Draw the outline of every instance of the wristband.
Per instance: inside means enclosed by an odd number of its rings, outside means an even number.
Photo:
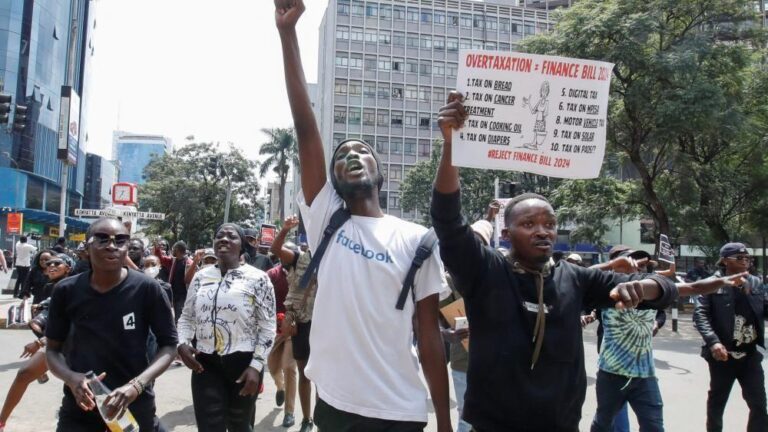
[[[140,382],[137,378],[133,378],[129,383],[137,392],[138,395],[141,395],[145,389],[145,388],[144,384]]]

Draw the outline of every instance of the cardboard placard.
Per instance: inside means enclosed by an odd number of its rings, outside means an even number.
[[[440,309],[440,311],[443,316],[452,328],[455,328],[455,324],[456,318],[461,317],[466,317],[466,312],[463,299],[459,299],[447,305]],[[469,338],[467,338],[461,341],[463,348],[468,351],[469,345]]]
[[[671,264],[675,264],[675,254],[667,235],[663,234],[660,234],[659,243],[659,260]]]

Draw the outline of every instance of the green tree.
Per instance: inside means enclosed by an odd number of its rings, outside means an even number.
[[[279,181],[279,220],[283,221],[285,217],[284,212],[285,188],[288,174],[292,165],[299,168],[297,143],[295,133],[292,128],[273,128],[271,129],[262,129],[262,132],[269,136],[269,141],[261,145],[259,155],[269,155],[261,164],[259,173],[261,177],[264,177],[270,168],[277,174]]]
[[[251,228],[262,212],[260,203],[253,199],[258,195],[259,187],[255,173],[258,163],[246,159],[242,152],[231,145],[227,152],[222,152],[212,143],[193,143],[158,157],[154,157],[144,170],[145,184],[141,186],[142,193],[140,205],[142,210],[166,213],[166,219],[162,221],[150,221],[145,230],[146,234],[167,236],[174,241],[183,239],[192,247],[210,245],[216,228],[223,220],[226,191],[228,186],[226,177],[220,175],[219,164],[226,169],[231,182],[232,192],[229,221]]]
[[[744,178],[737,180],[728,171],[741,161],[753,160],[758,126],[752,120],[755,114],[748,109],[749,87],[761,70],[753,66],[760,57],[765,35],[758,28],[749,24],[755,19],[754,2],[747,0],[584,0],[561,12],[553,32],[526,39],[521,46],[531,52],[607,61],[615,64],[608,115],[608,151],[626,161],[638,182],[646,211],[653,219],[658,233],[679,232],[682,236],[697,237],[703,241],[720,241],[731,236],[729,224],[738,218],[749,193],[738,196],[721,194],[724,189],[747,185]],[[706,233],[699,229],[701,225],[707,227]]]
[[[466,220],[472,222],[484,217],[489,204],[494,198],[495,187],[494,183],[497,177],[501,183],[514,182],[518,184],[518,192],[532,192],[548,196],[551,190],[558,184],[559,180],[532,174],[507,171],[486,170],[467,168],[461,168],[459,172],[462,191],[461,195],[462,213]],[[429,160],[419,162],[413,167],[400,185],[401,199],[401,205],[404,210],[417,210],[421,218],[421,222],[427,226],[431,225],[429,210],[432,194],[432,187],[438,167],[442,149],[442,140],[438,140],[433,143],[433,151]]]

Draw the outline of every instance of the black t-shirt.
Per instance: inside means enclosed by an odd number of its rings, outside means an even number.
[[[751,307],[747,295],[742,292],[740,288],[732,288],[734,292],[734,333],[733,337],[735,350],[741,352],[751,352],[756,349],[757,339],[757,320],[754,311]]]
[[[50,339],[68,343],[67,364],[74,371],[82,373],[93,370],[96,374],[106,372],[105,384],[112,389],[122,386],[145,370],[149,364],[146,351],[148,334],[150,328],[157,339],[158,346],[175,346],[178,340],[169,301],[156,281],[139,272],[129,269],[127,277],[118,285],[106,293],[99,293],[90,286],[91,271],[60,281],[52,296],[46,335]]]

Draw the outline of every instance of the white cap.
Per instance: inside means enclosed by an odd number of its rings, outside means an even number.
[[[573,254],[568,255],[566,259],[568,261],[573,261],[579,263],[583,262],[582,261],[582,257],[579,254],[575,253],[571,253]]]

